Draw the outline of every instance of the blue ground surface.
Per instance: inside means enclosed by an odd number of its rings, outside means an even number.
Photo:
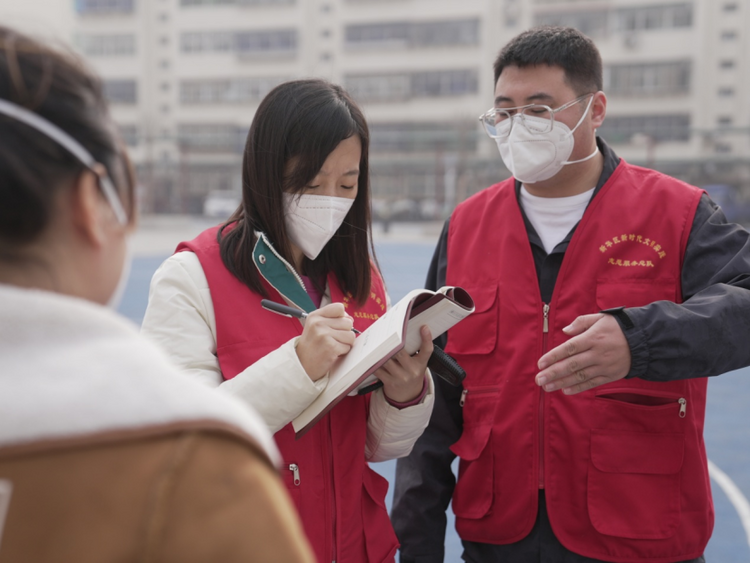
[[[750,402],[750,367],[715,378],[710,381],[706,420],[705,437],[709,458],[730,477],[747,498],[750,494],[750,425],[748,421],[748,406]],[[376,251],[392,300],[396,301],[413,288],[422,287],[433,249],[432,244],[384,242],[376,245]],[[716,517],[714,533],[706,551],[706,561],[710,563],[745,563],[750,561],[750,546],[738,514],[722,490],[712,480]],[[135,259],[120,311],[139,325],[142,320],[147,304],[149,284],[152,274],[165,257]],[[461,545],[453,529],[453,515],[449,513],[449,527],[446,539],[446,562],[460,562]],[[392,482],[396,462],[385,462],[372,466]],[[386,499],[390,506],[391,492]]]

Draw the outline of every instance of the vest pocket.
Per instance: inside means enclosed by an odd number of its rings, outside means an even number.
[[[596,290],[596,302],[598,307],[603,310],[618,307],[641,307],[660,300],[677,301],[677,282],[673,279],[635,280],[606,280],[598,279]]]
[[[670,537],[676,532],[681,516],[681,470],[683,462],[684,446],[684,435],[680,433],[651,433],[593,429],[591,433],[591,457],[588,476],[588,506],[591,523],[598,532],[606,535],[634,539],[662,539]]]
[[[478,286],[465,286],[466,290],[473,299],[475,306],[474,312],[448,331],[448,342],[446,348],[446,352],[457,355],[484,354],[491,352],[495,349],[497,338],[499,309],[496,305],[498,291],[497,282],[491,281],[484,285]]]
[[[452,499],[452,508],[455,515],[462,518],[477,519],[484,517],[490,511],[494,492],[494,459],[493,450],[490,440],[496,410],[499,400],[499,393],[497,387],[468,387],[466,391],[464,407],[464,428],[460,439],[450,449],[460,457],[459,476]]]

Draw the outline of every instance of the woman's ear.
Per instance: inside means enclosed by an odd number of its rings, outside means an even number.
[[[97,177],[92,171],[84,170],[74,181],[72,188],[67,191],[69,198],[69,205],[72,224],[76,234],[92,245],[98,248],[105,245],[107,238],[107,221],[111,220],[107,212],[108,206],[101,196]]]

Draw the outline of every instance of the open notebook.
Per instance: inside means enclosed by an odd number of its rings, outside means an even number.
[[[429,327],[435,339],[474,311],[474,303],[468,292],[461,288],[445,286],[435,292],[424,289],[413,290],[392,307],[356,338],[355,343],[350,351],[336,362],[330,371],[328,383],[324,391],[301,413],[293,421],[293,426],[298,439],[345,396],[374,381],[374,372],[404,347],[409,354],[416,353],[421,343],[420,328],[425,325]]]

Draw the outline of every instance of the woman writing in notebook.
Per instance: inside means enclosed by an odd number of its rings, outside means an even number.
[[[367,461],[381,461],[406,455],[428,422],[432,407],[432,382],[425,365],[432,350],[430,330],[423,327],[421,353],[411,357],[402,350],[375,374],[385,385],[370,395],[346,397],[297,441],[290,422],[312,402],[326,386],[327,374],[336,359],[350,350],[356,336],[352,328],[363,331],[385,312],[387,298],[381,277],[374,264],[370,236],[368,129],[361,111],[342,88],[321,80],[297,80],[277,86],[260,104],[249,132],[243,159],[243,203],[226,223],[178,246],[178,252],[167,260],[154,275],[142,332],[160,344],[178,364],[202,381],[239,397],[258,410],[273,433],[284,459],[284,477],[319,561],[391,562],[398,545],[383,503],[388,483],[369,468]],[[262,298],[308,311],[306,320],[282,316],[261,308]]]

